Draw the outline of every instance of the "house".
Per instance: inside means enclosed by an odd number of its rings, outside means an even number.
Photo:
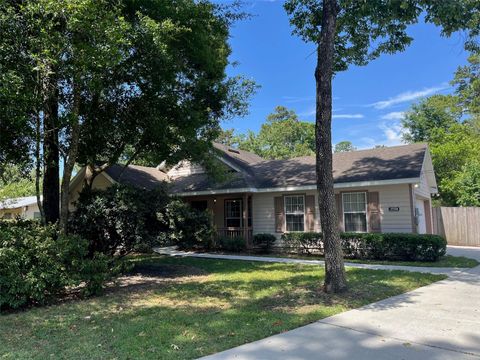
[[[36,196],[30,196],[28,197],[23,197],[7,199],[0,201],[0,219],[12,219],[18,217],[26,219],[40,219],[40,211],[38,207],[37,200]]]
[[[284,160],[266,160],[254,154],[219,144],[213,144],[218,151],[217,157],[227,167],[226,180],[216,181],[210,177],[201,166],[183,160],[166,172],[156,168],[136,166],[125,168],[117,165],[110,168],[96,178],[93,187],[104,188],[115,182],[127,183],[146,188],[150,188],[164,182],[169,182],[171,193],[182,198],[194,208],[212,212],[215,225],[220,235],[245,237],[249,241],[257,233],[271,233],[279,237],[283,232],[302,231],[321,231],[316,188],[315,157],[302,157]],[[432,233],[431,195],[437,193],[437,186],[430,154],[426,144],[407,145],[333,154],[333,169],[336,209],[339,215],[339,227],[341,231],[378,232]],[[81,190],[81,172],[72,182],[73,193]]]

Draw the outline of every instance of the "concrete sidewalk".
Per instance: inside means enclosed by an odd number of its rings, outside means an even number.
[[[236,255],[228,255],[208,253],[201,253],[180,251],[175,249],[175,247],[164,247],[162,248],[155,248],[154,251],[160,254],[172,256],[201,258],[233,260],[252,261],[269,262],[292,263],[316,265],[324,266],[324,261],[320,260],[311,260],[264,256]],[[450,276],[462,275],[468,269],[462,268],[423,267],[408,266],[390,265],[352,263],[346,262],[345,266],[357,268],[361,268],[377,270],[399,270],[415,272],[442,274]]]
[[[450,278],[433,284],[353,310],[324,319],[306,326],[202,358],[206,360],[254,360],[273,359],[300,360],[312,359],[319,360],[357,359],[362,360],[383,359],[442,360],[465,359],[480,359],[480,266],[473,269],[432,268],[348,263],[347,266],[374,269],[415,271],[447,274]],[[184,253],[169,249],[156,250],[167,255],[239,260],[314,264],[323,265],[323,261],[227,255]],[[448,247],[448,253],[457,256],[464,256],[480,260],[480,248]]]
[[[473,269],[456,270],[449,273],[448,279],[393,297],[353,310],[324,319],[309,325],[209,356],[201,359],[208,360],[254,360],[271,359],[304,360],[308,359],[323,360],[356,359],[360,360],[387,359],[437,360],[480,359],[480,266]],[[480,249],[456,248],[449,247],[448,252],[453,255],[470,257],[480,260]]]

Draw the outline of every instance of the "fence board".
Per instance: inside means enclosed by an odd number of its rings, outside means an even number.
[[[433,208],[433,225],[434,233],[445,237],[449,245],[472,246],[480,246],[480,207],[441,207],[439,208]]]

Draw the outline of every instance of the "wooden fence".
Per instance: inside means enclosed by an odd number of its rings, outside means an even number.
[[[438,208],[433,208],[433,232],[446,238],[449,245],[470,246],[480,246],[480,207],[442,207]]]

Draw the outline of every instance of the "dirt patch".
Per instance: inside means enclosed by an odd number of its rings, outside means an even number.
[[[175,282],[177,283],[190,281],[194,280],[197,281],[206,276],[207,272],[195,267],[180,265],[156,264],[144,264],[140,265],[136,265],[133,270],[123,276],[119,277],[114,281],[108,284],[107,285],[105,291],[109,293],[121,291],[132,292],[150,289],[170,283]]]
[[[172,278],[190,276],[197,276],[206,275],[207,273],[201,269],[196,267],[181,265],[157,264],[141,264],[135,266],[132,271],[125,275],[130,276],[157,277],[168,278]]]

